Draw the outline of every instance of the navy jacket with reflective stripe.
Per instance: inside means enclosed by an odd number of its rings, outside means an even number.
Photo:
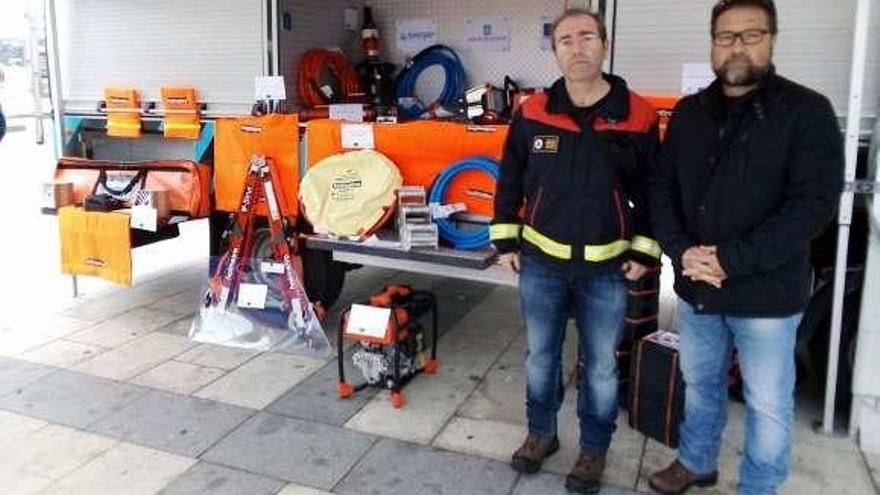
[[[652,172],[658,139],[656,111],[647,101],[628,89],[624,80],[612,75],[603,75],[612,87],[603,105],[597,108],[591,118],[592,127],[582,128],[576,120],[575,111],[562,79],[557,80],[548,92],[531,96],[514,116],[506,143],[496,194],[493,224],[493,243],[500,252],[523,251],[553,265],[575,273],[596,272],[618,267],[622,258],[635,259],[648,266],[657,265],[659,257],[645,252],[644,243],[653,244],[648,210],[647,181]],[[511,235],[511,226],[528,226],[556,243],[571,246],[571,259],[565,260],[549,254],[521,236]],[[584,246],[602,246],[622,240],[629,241],[640,239],[641,250],[630,250],[601,262],[585,261]]]

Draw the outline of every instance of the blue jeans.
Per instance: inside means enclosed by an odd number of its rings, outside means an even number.
[[[802,314],[779,318],[749,318],[710,314],[697,314],[691,305],[680,300],[678,307],[679,328],[681,339],[681,367],[686,385],[685,402],[685,417],[679,428],[680,437],[678,454],[680,462],[694,473],[705,474],[716,470],[722,434],[727,419],[728,397],[728,375],[733,347],[737,348],[747,408],[744,455],[739,472],[738,494],[774,494],[789,472],[794,414],[795,350],[797,330]]]
[[[523,255],[519,281],[521,305],[526,325],[527,346],[526,359],[527,397],[526,403],[529,431],[549,439],[557,434],[557,414],[562,403],[565,387],[562,374],[562,350],[567,320],[570,314],[574,315],[578,332],[578,354],[583,367],[578,398],[577,409],[580,425],[580,448],[591,453],[605,454],[616,426],[618,374],[615,352],[623,334],[626,299],[626,283],[620,271],[588,277],[577,277],[549,269]]]

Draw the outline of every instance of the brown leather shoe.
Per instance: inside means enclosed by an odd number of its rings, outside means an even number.
[[[556,452],[559,448],[558,438],[555,435],[552,439],[548,440],[534,433],[529,433],[522,446],[512,455],[511,466],[514,470],[527,474],[532,474],[540,470],[542,464],[545,459]]]
[[[698,475],[690,471],[676,459],[670,466],[663,470],[653,473],[649,478],[649,484],[651,488],[660,493],[667,495],[676,495],[685,493],[691,486],[704,487],[710,487],[716,485],[718,477],[717,470],[704,475]]]
[[[594,455],[581,451],[580,455],[573,468],[567,477],[565,482],[565,486],[568,491],[576,493],[591,494],[599,492],[601,485],[601,479],[605,464],[605,455]]]

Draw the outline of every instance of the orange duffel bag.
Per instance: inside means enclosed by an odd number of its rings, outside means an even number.
[[[92,194],[107,192],[124,200],[139,190],[168,190],[170,213],[196,218],[207,217],[211,211],[210,192],[211,170],[209,166],[186,160],[169,160],[128,162],[97,160],[68,157],[62,157],[56,166],[54,182],[68,182],[73,184],[73,199],[75,204],[80,205]]]

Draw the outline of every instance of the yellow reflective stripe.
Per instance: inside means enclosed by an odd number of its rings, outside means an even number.
[[[630,245],[629,241],[623,240],[619,240],[608,244],[602,245],[588,245],[584,246],[584,256],[585,260],[593,262],[600,262],[609,260],[614,258],[625,252],[629,249]]]
[[[523,229],[522,234],[523,238],[537,247],[546,254],[557,258],[566,260],[571,259],[571,246],[559,243],[541,234],[527,225]]]
[[[140,128],[141,126],[140,122],[136,123],[120,122],[108,122],[108,127],[117,127],[134,129],[136,128]]]
[[[490,239],[495,240],[516,239],[519,237],[522,226],[519,224],[494,224],[490,226]]]
[[[201,128],[200,124],[194,124],[172,123],[167,123],[166,121],[165,126],[166,129],[179,130],[184,130],[199,129]]]
[[[658,242],[650,238],[642,236],[633,236],[632,241],[631,250],[643,253],[658,259],[661,258],[662,250]]]

